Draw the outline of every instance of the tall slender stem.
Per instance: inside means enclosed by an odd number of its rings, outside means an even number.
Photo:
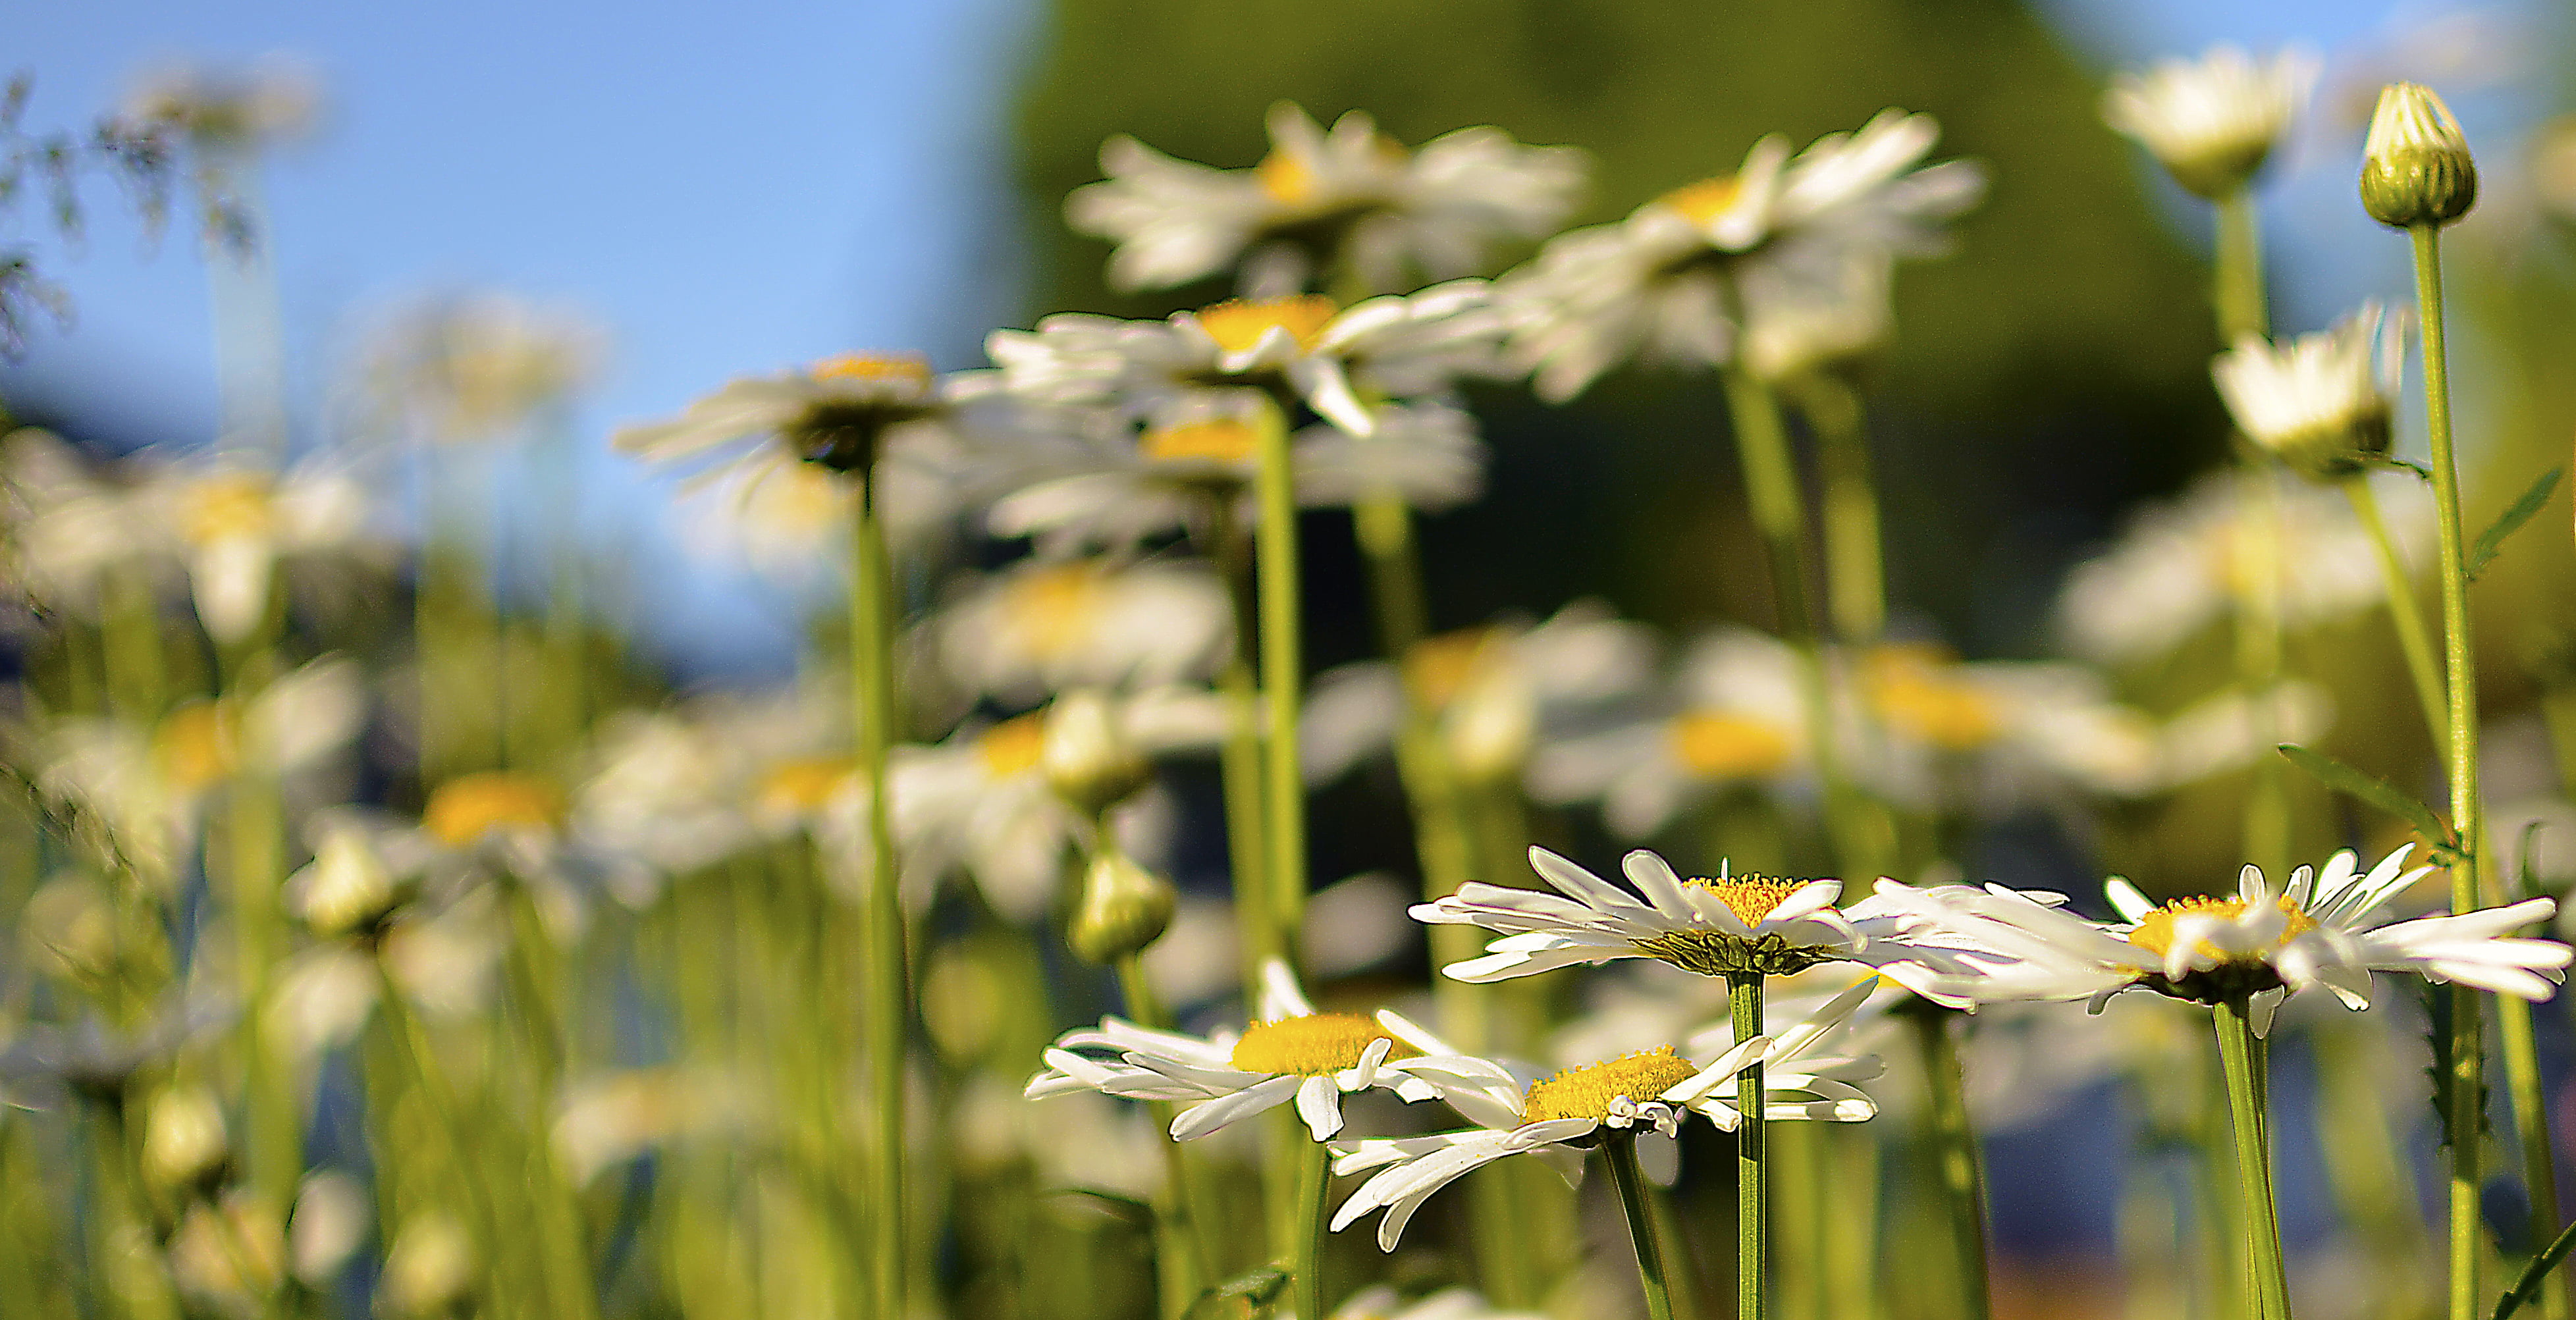
[[[2246,1000],[2239,995],[2215,1006],[2215,1020],[2230,1106],[2236,1158],[2248,1222],[2247,1242],[2259,1313],[2266,1320],[2292,1320],[2270,1171],[2268,1125],[2264,1102],[2263,1058],[2248,1021]]]
[[[1157,1209],[1155,1223],[1160,1313],[1168,1318],[1185,1315],[1200,1289],[1212,1278],[1200,1235],[1203,1218],[1186,1165],[1183,1145],[1169,1136],[1172,1105],[1152,1104],[1163,1156],[1164,1202]],[[1135,952],[1118,958],[1116,969],[1130,1020],[1148,1029],[1169,1030],[1170,1023]]]
[[[1293,1288],[1298,1316],[1326,1316],[1328,1297],[1322,1273],[1326,1240],[1329,1182],[1329,1150],[1323,1143],[1308,1141],[1300,1162],[1297,1229],[1292,1267]]]
[[[1267,719],[1264,768],[1269,876],[1281,955],[1293,964],[1299,961],[1299,939],[1308,883],[1303,785],[1299,753],[1302,653],[1300,619],[1301,596],[1297,512],[1286,422],[1277,404],[1264,401],[1257,421],[1259,464],[1257,495],[1260,512],[1257,540],[1262,695]]]
[[[2411,231],[2421,320],[2428,438],[2437,509],[2448,694],[2451,826],[2464,847],[2479,853],[2451,868],[2452,911],[2463,914],[2480,906],[2483,829],[2478,784],[2477,693],[2468,607],[2459,482],[2452,438],[2437,228],[2427,223]],[[2453,1320],[2473,1320],[2478,1311],[2479,1193],[2479,1127],[2483,1064],[2477,991],[2463,985],[2452,986],[2452,1032],[2449,1118],[2450,1314]]]
[[[906,1289],[904,1073],[909,1000],[904,916],[900,899],[887,788],[888,751],[894,737],[895,703],[892,690],[892,574],[882,524],[873,504],[873,479],[862,485],[853,532],[849,586],[854,707],[860,771],[867,786],[867,848],[861,864],[866,878],[868,959],[864,1006],[875,1114],[870,1251],[874,1314],[885,1317],[904,1316]]]
[[[2215,281],[2218,329],[2223,340],[2232,344],[2238,337],[2267,335],[2269,326],[2259,222],[2251,191],[2242,187],[2218,204],[2217,244]]]
[[[2389,613],[2436,751],[2447,755],[2448,727],[2445,681],[2407,571],[2387,527],[2374,492],[2365,474],[2346,479],[2342,484],[2357,517],[2371,541],[2382,572]]]
[[[1836,637],[1848,645],[1865,645],[1876,642],[1884,631],[1887,610],[1882,514],[1876,490],[1864,412],[1855,390],[1837,378],[1815,381],[1797,395],[1800,410],[1812,427],[1819,443],[1823,488],[1824,557],[1829,614]]]
[[[1738,1076],[1738,1126],[1736,1131],[1738,1202],[1737,1320],[1764,1320],[1767,1315],[1767,1157],[1765,1149],[1765,1095],[1762,1063],[1757,1059]],[[1734,1040],[1743,1041],[1763,1033],[1763,982],[1759,973],[1730,978],[1730,1009]]]
[[[2277,474],[2268,458],[2250,446],[2240,446],[2236,527],[2243,557],[2237,577],[2236,658],[2239,681],[2253,705],[2257,744],[2274,742],[2275,692],[2281,679],[2283,643],[2279,598],[2282,507]],[[2218,203],[2215,297],[2218,335],[2228,343],[2269,333],[2259,224],[2251,192],[2241,188]],[[2266,756],[2256,763],[2245,802],[2244,853],[2268,874],[2284,874],[2290,862],[2291,828],[2287,764]]]
[[[1248,1003],[1256,996],[1262,964],[1275,952],[1276,931],[1263,896],[1271,892],[1265,878],[1267,856],[1258,686],[1251,658],[1258,634],[1258,610],[1250,537],[1237,508],[1236,492],[1221,490],[1208,499],[1208,550],[1228,589],[1234,624],[1234,649],[1217,681],[1230,720],[1220,762],[1230,867],[1243,954],[1243,983]]]
[[[1950,1218],[1961,1298],[1960,1315],[1971,1320],[1984,1320],[1991,1312],[1985,1217],[1985,1195],[1978,1147],[1965,1097],[1963,1074],[1951,1024],[1955,1014],[1925,1002],[1913,1005],[1910,1014],[1926,1077],[1941,1187]]]
[[[1603,1147],[1624,1210],[1634,1247],[1649,1320],[1674,1320],[1675,1314],[1663,1248],[1646,1185],[1635,1150],[1636,1135],[1632,1132],[1612,1136]]]

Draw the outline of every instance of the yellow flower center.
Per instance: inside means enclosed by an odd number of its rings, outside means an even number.
[[[1685,881],[1687,885],[1715,895],[1749,927],[1756,926],[1792,895],[1811,882],[1806,880],[1777,878],[1747,874],[1723,879],[1696,879]]]
[[[2175,899],[2149,912],[2126,936],[2131,943],[2161,956],[2170,952],[2175,936],[2176,919],[2192,915],[2208,915],[2231,921],[2243,916],[2249,904],[2241,897],[2194,896]],[[2285,896],[2275,900],[2288,920],[2280,939],[2284,942],[2315,927],[2316,921]],[[2197,948],[2203,955],[2228,961],[2261,962],[2260,954],[2225,955],[2209,941],[2201,941]]]
[[[229,710],[218,702],[201,702],[176,709],[164,718],[153,731],[152,751],[162,775],[179,790],[191,793],[211,787],[229,777],[237,761],[237,735]]]
[[[1328,1075],[1357,1066],[1366,1050],[1379,1039],[1394,1041],[1387,1058],[1412,1057],[1420,1053],[1388,1034],[1371,1018],[1347,1013],[1317,1013],[1249,1024],[1231,1052],[1231,1064],[1240,1071],[1269,1074]]]
[[[1287,206],[1300,206],[1312,200],[1316,190],[1316,178],[1313,170],[1295,155],[1273,150],[1254,166],[1255,179],[1273,199]]]
[[[1564,1071],[1531,1084],[1524,1101],[1525,1122],[1571,1119],[1608,1120],[1615,1100],[1624,1097],[1634,1105],[1648,1103],[1700,1071],[1668,1047],[1660,1047]]]
[[[497,771],[468,774],[444,783],[431,796],[423,812],[423,826],[432,836],[452,847],[464,847],[500,830],[525,829],[551,833],[558,827],[566,811],[562,794],[550,783],[529,775]]]
[[[843,380],[871,384],[903,385],[926,389],[933,378],[926,356],[912,353],[892,354],[848,353],[821,359],[808,368],[808,375],[817,380]]]
[[[775,810],[805,813],[821,810],[856,770],[855,758],[840,756],[797,758],[781,762],[770,768],[760,782],[756,799],[762,806]]]
[[[211,476],[191,484],[184,495],[179,516],[181,534],[193,544],[202,545],[229,539],[267,537],[274,522],[274,483],[266,476],[244,473],[229,473]]]
[[[1698,776],[1715,780],[1760,776],[1775,772],[1788,763],[1792,749],[1787,735],[1774,724],[1718,712],[1689,712],[1675,718],[1668,727],[1672,753],[1685,769]]]
[[[1493,640],[1492,629],[1471,628],[1432,637],[1415,644],[1405,656],[1406,672],[1420,696],[1434,707],[1445,707],[1464,691],[1479,668],[1489,642]]]
[[[1675,211],[1695,225],[1704,226],[1710,224],[1734,205],[1742,194],[1743,187],[1740,175],[1728,175],[1695,182],[1672,190],[1658,199],[1659,204]]]
[[[1078,563],[1034,569],[1011,579],[1001,606],[1027,646],[1047,657],[1060,656],[1076,648],[1090,633],[1102,607],[1106,574],[1096,566]]]
[[[1248,465],[1256,460],[1257,434],[1249,423],[1228,418],[1219,418],[1156,428],[1146,431],[1139,441],[1139,451],[1149,462],[1165,463]]]
[[[1333,300],[1321,295],[1305,294],[1273,299],[1231,299],[1200,310],[1195,316],[1201,328],[1223,349],[1232,354],[1252,349],[1274,327],[1286,329],[1302,350],[1310,347],[1339,310]]]
[[[1869,657],[1867,687],[1875,710],[1890,727],[1949,751],[1969,751],[1992,741],[2002,727],[2002,709],[1993,694],[1943,671],[1957,668],[1939,648],[1895,646],[1882,649]]]
[[[996,780],[1010,778],[1035,768],[1040,762],[1045,740],[1045,717],[1042,711],[1007,719],[985,731],[977,740],[977,748],[984,759],[988,773]]]

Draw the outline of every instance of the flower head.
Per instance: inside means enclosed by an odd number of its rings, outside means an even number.
[[[2372,116],[2359,188],[2365,209],[2380,222],[2395,227],[2448,224],[2466,214],[2477,198],[2477,172],[2463,133],[2441,98],[2429,88],[2415,83],[2395,83],[2384,88]]]
[[[2243,186],[2268,159],[2309,94],[2319,67],[2314,56],[2291,49],[2259,64],[2234,45],[2219,45],[2195,60],[2168,59],[2142,73],[2119,74],[2104,97],[2103,116],[2112,128],[2144,144],[2184,188],[2212,201],[2225,198]]]
[[[575,390],[596,372],[602,353],[602,332],[579,318],[505,294],[483,293],[440,298],[400,310],[377,331],[362,353],[359,387],[384,419],[433,440],[454,443],[496,439],[514,433],[547,406]]]
[[[2212,370],[2219,390],[2244,435],[2304,475],[2320,480],[2339,480],[2386,456],[2404,352],[2402,333],[2382,334],[2383,312],[2371,302],[2326,332],[2301,336],[2285,345],[2248,336],[2216,361]]]

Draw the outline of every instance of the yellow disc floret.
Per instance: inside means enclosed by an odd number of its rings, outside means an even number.
[[[1317,1013],[1249,1024],[1231,1052],[1232,1066],[1245,1072],[1314,1076],[1327,1075],[1355,1067],[1370,1046],[1381,1039],[1393,1042],[1388,1058],[1412,1057],[1419,1052],[1396,1040],[1371,1018],[1346,1013]]]
[[[2130,943],[2162,956],[2171,951],[2178,917],[2205,915],[2232,922],[2246,913],[2248,901],[2240,897],[2193,896],[2175,899],[2147,913],[2126,936]],[[2280,938],[2284,942],[2316,927],[2316,921],[2285,896],[2275,901],[2288,920]],[[2227,962],[2261,962],[2260,953],[2226,954],[2206,940],[2198,944],[2199,953]]]
[[[179,707],[161,720],[152,733],[152,753],[161,772],[180,792],[195,793],[212,787],[230,776],[238,760],[239,738],[228,706],[218,702],[200,702]]]
[[[822,810],[856,771],[855,758],[842,756],[793,758],[774,765],[762,776],[755,796],[760,807],[784,813],[808,813]]]
[[[1033,769],[1039,765],[1043,753],[1045,734],[1045,720],[1043,711],[1011,718],[993,726],[978,738],[976,745],[984,760],[987,771],[994,779],[1006,779]]]
[[[1240,353],[1256,347],[1272,328],[1284,328],[1303,350],[1310,347],[1339,310],[1334,300],[1321,295],[1305,294],[1271,299],[1239,299],[1224,301],[1201,310],[1195,315],[1199,325],[1226,353]]]
[[[927,357],[917,354],[872,354],[850,353],[824,358],[810,366],[807,373],[816,380],[839,381],[917,391],[927,389],[933,377]]]
[[[1703,180],[1674,189],[1658,198],[1660,204],[1678,213],[1695,225],[1706,226],[1733,207],[1742,195],[1743,187],[1741,176],[1729,175]]]
[[[1750,927],[1756,926],[1792,895],[1811,882],[1805,880],[1778,878],[1747,874],[1719,879],[1696,879],[1685,881],[1687,885],[1714,895]]]
[[[1255,461],[1258,437],[1250,423],[1230,418],[1217,418],[1149,429],[1139,439],[1139,453],[1150,462],[1248,466]]]
[[[1054,658],[1068,654],[1090,635],[1100,615],[1107,575],[1096,566],[1078,563],[1032,569],[1009,580],[1001,605],[1020,642],[1045,657]]]
[[[210,476],[190,485],[183,497],[178,532],[191,543],[202,546],[226,540],[267,538],[275,522],[274,484],[267,476],[238,472]]]
[[[1866,681],[1868,693],[1878,715],[1892,728],[1949,751],[1966,751],[1987,744],[2002,730],[2003,710],[1993,693],[1958,677],[1958,666],[1935,647],[1894,646],[1880,649],[1869,658]]]
[[[1615,1101],[1623,1097],[1636,1106],[1655,1100],[1665,1092],[1700,1071],[1669,1047],[1661,1047],[1563,1071],[1531,1085],[1524,1100],[1524,1121],[1532,1122],[1567,1119],[1608,1120]]]
[[[1707,779],[1730,780],[1768,775],[1785,767],[1793,753],[1790,739],[1778,725],[1725,713],[1701,711],[1678,715],[1666,726],[1672,753],[1681,766],[1694,775]]]
[[[498,771],[467,774],[442,784],[431,796],[423,812],[423,827],[434,837],[454,848],[470,845],[499,830],[524,830],[553,833],[564,819],[565,803],[561,792],[546,781],[528,775]]]
[[[1469,628],[1428,638],[1412,646],[1404,657],[1405,674],[1421,699],[1436,708],[1446,707],[1465,690],[1482,665],[1496,634],[1489,628]]]

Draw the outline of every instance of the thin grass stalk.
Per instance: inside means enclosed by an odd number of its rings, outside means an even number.
[[[872,1314],[893,1319],[906,1314],[905,1062],[909,1001],[905,918],[901,904],[887,790],[888,751],[894,739],[892,575],[882,523],[873,504],[873,479],[863,479],[857,503],[849,581],[854,708],[860,773],[867,788],[867,847],[860,864],[866,882],[868,963],[863,1006],[874,1110],[869,1253]]]
[[[1258,634],[1258,609],[1251,541],[1232,492],[1222,492],[1207,499],[1207,550],[1227,586],[1234,624],[1234,647],[1216,683],[1229,713],[1229,728],[1219,759],[1230,865],[1243,958],[1242,977],[1248,1004],[1257,992],[1260,966],[1276,951],[1276,932],[1261,896],[1270,892],[1265,878],[1267,857],[1258,686],[1251,658]]]
[[[1739,1074],[1737,1091],[1739,1122],[1735,1133],[1738,1203],[1737,1320],[1766,1320],[1768,1313],[1767,1250],[1769,1160],[1766,1152],[1764,1066],[1758,1058]],[[1730,1016],[1735,1041],[1748,1040],[1763,1033],[1763,980],[1759,974],[1729,977]]]
[[[1603,1146],[1623,1208],[1632,1239],[1649,1320],[1675,1320],[1676,1315],[1663,1246],[1645,1180],[1635,1150],[1636,1135],[1632,1132],[1614,1135]]]
[[[2237,585],[2236,660],[2239,680],[2250,699],[2258,699],[2254,717],[2257,743],[2273,742],[2274,694],[2281,679],[2283,644],[2280,606],[2282,495],[2270,460],[2251,446],[2240,446],[2239,536],[2253,551]],[[2251,193],[2242,187],[2218,204],[2215,298],[2219,336],[2227,343],[2268,334],[2269,327],[2259,223]],[[2245,803],[2244,848],[2247,858],[2273,876],[2286,873],[2292,844],[2287,764],[2266,756],[2256,763]]]
[[[1882,509],[1876,492],[1864,410],[1854,389],[1836,379],[1814,381],[1798,393],[1798,406],[1817,436],[1823,489],[1822,510],[1828,612],[1835,636],[1848,645],[1866,645],[1877,641],[1885,630],[1886,604]]]
[[[284,1062],[275,1058],[265,1039],[264,1013],[276,964],[289,938],[279,897],[285,873],[286,820],[281,786],[267,767],[244,763],[236,768],[226,792],[228,858],[224,867],[235,937],[237,991],[245,1007],[234,1036],[243,1066],[251,1192],[265,1208],[282,1218],[290,1207],[302,1169],[302,1119]],[[282,620],[282,602],[271,600],[251,637],[223,649],[222,694],[236,721],[242,720],[275,669],[274,641]]]
[[[1202,1236],[1202,1223],[1183,1144],[1170,1136],[1172,1105],[1157,1102],[1148,1106],[1159,1133],[1164,1177],[1163,1203],[1156,1207],[1155,1229],[1159,1303],[1164,1320],[1176,1320],[1185,1314],[1201,1289],[1213,1280]],[[1130,952],[1117,960],[1116,971],[1130,1019],[1141,1027],[1166,1031],[1172,1025],[1144,971],[1139,954]]]
[[[2291,1310],[2270,1169],[2268,1124],[2264,1100],[2263,1059],[2250,1026],[2245,999],[2240,995],[2215,1005],[2215,1022],[2228,1095],[2237,1167],[2248,1221],[2246,1240],[2258,1314],[2266,1320],[2291,1320]]]
[[[2393,1120],[2383,1094],[2384,1078],[2392,1071],[2382,1027],[2363,1019],[2329,1025],[2313,1034],[2319,1077],[2314,1109],[2326,1173],[2338,1211],[2350,1226],[2370,1268],[2369,1287],[2386,1302],[2379,1315],[2419,1315],[2427,1242],[2403,1132]]]
[[[2388,611],[2436,752],[2445,755],[2449,736],[2444,677],[2405,566],[2390,534],[2367,475],[2350,477],[2341,483],[2357,517],[2370,539],[2382,571]]]
[[[2464,847],[2483,851],[2478,779],[2477,695],[2467,595],[2460,490],[2451,429],[2445,330],[2437,228],[2427,222],[2411,229],[2420,314],[2428,434],[2438,522],[2448,704],[2451,827]],[[2470,987],[2453,985],[2447,1144],[2449,1149],[2450,1276],[2447,1311],[2452,1320],[2475,1320],[2478,1311],[2479,1197],[2479,1125],[2483,1084],[2479,994]],[[2480,906],[2482,856],[2473,856],[2450,868],[2452,912],[2465,913]]]
[[[1276,403],[1264,400],[1256,422],[1258,456],[1256,545],[1260,618],[1261,688],[1266,718],[1263,777],[1271,899],[1280,955],[1294,966],[1302,962],[1300,936],[1308,883],[1305,812],[1299,742],[1302,668],[1300,562],[1294,478],[1285,419]]]
[[[1963,1071],[1951,1026],[1954,1013],[1922,1002],[1910,1015],[1927,1084],[1938,1176],[1954,1249],[1960,1316],[1983,1320],[1991,1314],[1985,1199],[1980,1154],[1966,1100]]]
[[[2495,997],[2497,1025],[2507,1080],[2507,1091],[2521,1158],[2533,1243],[2544,1244],[2556,1239],[2560,1230],[2559,1197],[2546,1097],[2538,1059],[2530,1003],[2516,996],[2502,995]],[[2562,1278],[2553,1286],[2543,1283],[2537,1297],[2544,1320],[2564,1320],[2568,1312],[2570,1282]]]
[[[126,1320],[178,1320],[181,1310],[160,1252],[149,1248],[151,1216],[142,1191],[136,1137],[125,1120],[126,1103],[120,1096],[92,1106],[88,1127],[98,1200],[89,1213],[92,1279],[103,1285],[116,1315]]]

